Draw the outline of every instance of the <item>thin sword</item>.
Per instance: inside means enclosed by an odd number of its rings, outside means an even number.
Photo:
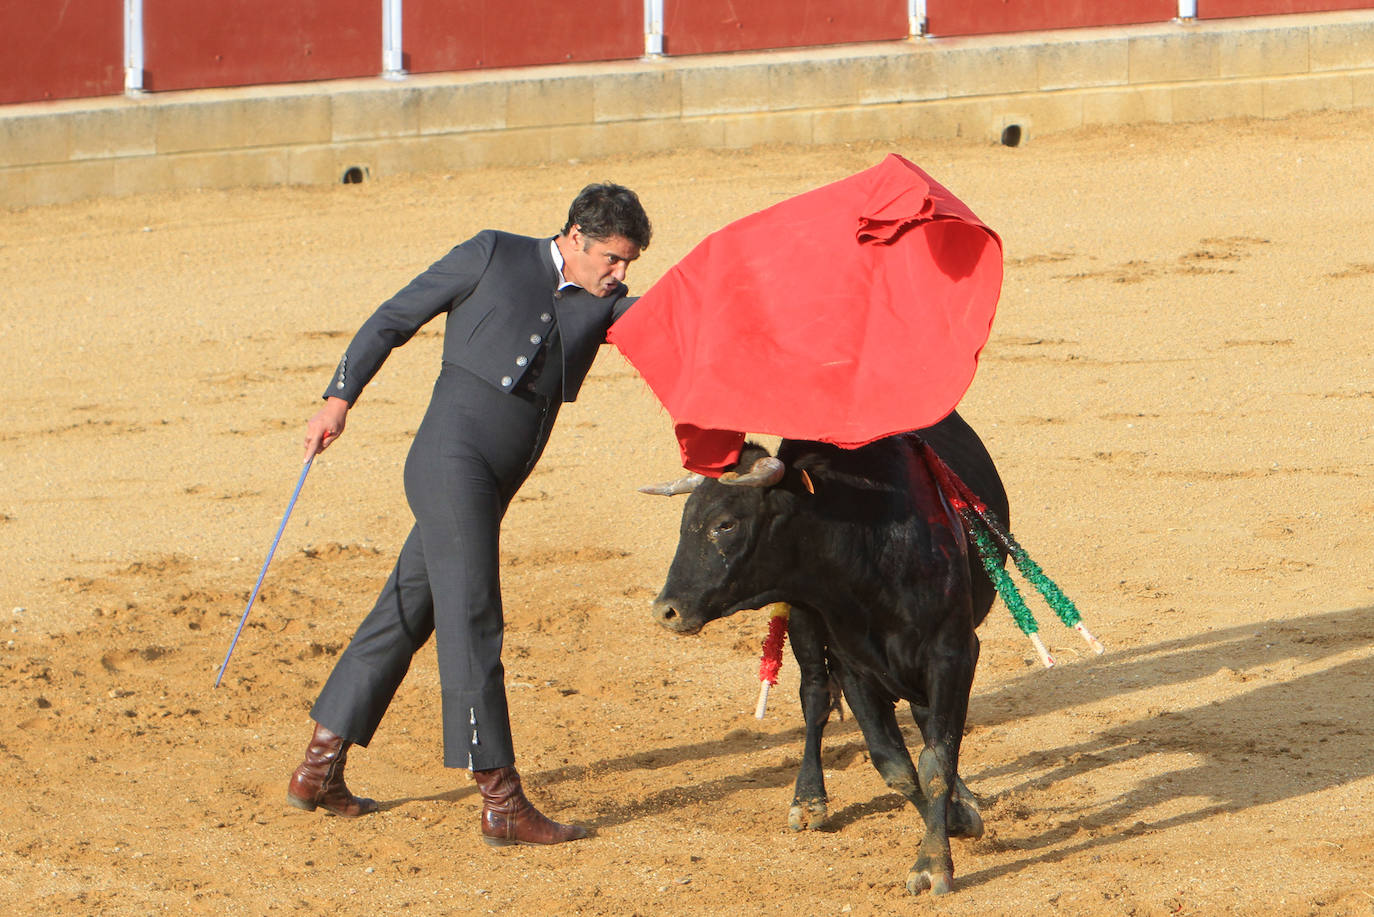
[[[227,654],[220,668],[214,684],[217,689],[224,674],[263,582],[268,568],[302,488],[314,458],[313,453],[305,462],[287,508],[268,553],[252,593],[237,628]]]

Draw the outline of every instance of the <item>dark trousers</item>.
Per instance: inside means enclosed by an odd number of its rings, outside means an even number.
[[[557,400],[504,393],[464,370],[445,363],[405,464],[405,490],[416,521],[376,602],[336,664],[311,712],[316,722],[363,747],[370,742],[415,653],[434,635],[440,673],[445,766],[483,770],[515,763],[501,658],[504,625],[499,578],[499,527],[509,503],[541,455],[561,403]]]

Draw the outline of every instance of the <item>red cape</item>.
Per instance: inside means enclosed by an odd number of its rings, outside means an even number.
[[[873,168],[782,202],[730,224],[706,238],[666,274],[610,329],[609,338],[639,371],[673,418],[685,468],[714,476],[734,465],[746,433],[763,433],[856,447],[888,435],[931,425],[952,411],[970,384],[990,329],[1002,282],[1001,239],[951,193],[906,159],[892,153]]]

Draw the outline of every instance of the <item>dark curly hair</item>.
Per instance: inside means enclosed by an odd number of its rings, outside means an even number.
[[[619,235],[643,249],[648,248],[652,234],[652,226],[636,194],[628,188],[612,183],[594,183],[582,188],[570,207],[567,222],[562,231],[565,236],[575,224],[579,226],[582,233],[594,241],[603,241]]]

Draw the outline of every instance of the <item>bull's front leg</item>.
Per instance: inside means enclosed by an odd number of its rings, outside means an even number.
[[[948,816],[949,836],[956,838],[981,838],[984,832],[984,825],[977,796],[968,787],[956,772]],[[910,708],[913,721],[919,728],[924,729],[923,724],[929,713],[929,708],[912,701]],[[972,639],[972,670],[976,670],[976,666],[980,645],[976,633]]]
[[[954,651],[940,654],[927,666],[928,715],[921,725],[924,745],[917,762],[917,776],[927,805],[923,812],[926,824],[926,831],[916,860],[908,874],[907,887],[913,895],[929,889],[933,894],[945,894],[953,888],[953,862],[949,843],[951,805],[955,792],[960,743],[967,713],[968,698],[972,683],[974,654],[966,644]]]
[[[909,871],[906,884],[909,892],[916,894],[929,890],[936,894],[945,894],[952,890],[953,876],[952,855],[949,844],[948,815],[953,770],[948,765],[949,756],[946,749],[928,745],[921,752],[917,764],[918,777],[927,805],[925,812],[926,831],[916,861]]]
[[[905,796],[918,810],[924,821],[929,805],[920,787],[916,768],[905,745],[905,740],[896,721],[893,698],[888,692],[864,677],[854,677],[847,671],[842,673],[845,696],[856,721],[862,730],[872,763],[886,785]]]
[[[839,699],[832,696],[831,677],[826,656],[823,631],[813,612],[793,606],[788,620],[793,654],[799,666],[800,678],[799,694],[805,722],[804,750],[796,782],[795,792],[788,816],[789,827],[796,831],[822,828],[828,819],[828,797],[825,789],[821,756],[822,736],[830,713]]]

